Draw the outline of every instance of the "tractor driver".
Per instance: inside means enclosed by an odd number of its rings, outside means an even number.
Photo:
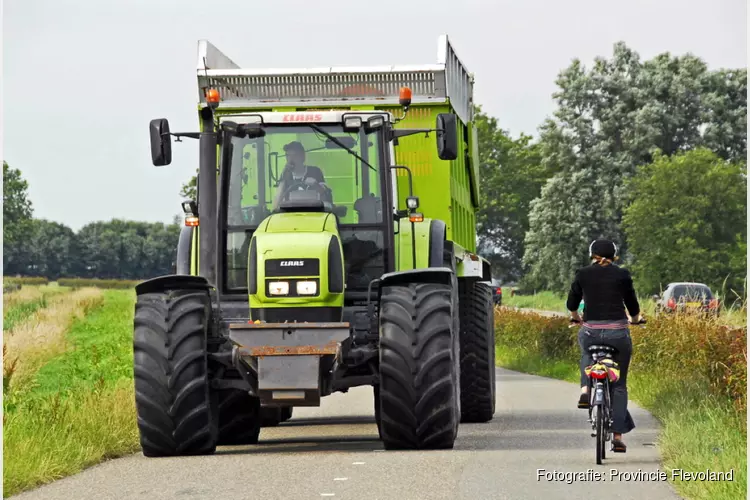
[[[273,207],[278,208],[282,196],[287,189],[296,184],[303,183],[309,186],[316,184],[322,187],[326,194],[327,201],[332,201],[330,189],[325,183],[325,178],[320,168],[313,166],[305,165],[305,150],[303,145],[299,141],[294,141],[283,146],[286,153],[287,163],[282,173],[280,182],[276,192]]]

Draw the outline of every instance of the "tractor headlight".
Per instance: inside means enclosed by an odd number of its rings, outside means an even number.
[[[297,295],[315,295],[317,291],[317,283],[314,281],[300,281],[296,283]]]
[[[269,295],[289,295],[289,282],[283,281],[277,282],[269,282]]]

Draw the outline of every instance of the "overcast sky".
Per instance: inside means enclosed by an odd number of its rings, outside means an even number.
[[[90,221],[117,218],[167,222],[180,211],[179,187],[197,168],[198,141],[189,140],[173,146],[173,164],[157,169],[150,162],[148,123],[151,118],[168,117],[173,131],[197,130],[196,40],[206,38],[241,66],[250,68],[435,63],[438,36],[447,32],[460,58],[476,78],[475,99],[510,132],[536,134],[536,128],[553,110],[552,96],[556,74],[576,57],[589,62],[597,55],[610,56],[614,42],[623,40],[645,59],[665,51],[697,54],[713,68],[747,66],[747,2],[740,0],[632,0],[625,2],[538,0],[379,0],[375,1],[283,0],[173,0],[5,0],[3,11],[3,158],[24,173],[37,217],[62,222],[77,230]]]

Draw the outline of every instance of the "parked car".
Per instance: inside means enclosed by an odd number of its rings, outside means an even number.
[[[677,283],[670,283],[664,291],[661,296],[655,294],[653,297],[656,302],[656,311],[665,313],[693,311],[719,315],[720,305],[718,300],[713,294],[708,286],[702,283],[688,282],[679,282]]]
[[[493,279],[490,281],[482,282],[486,284],[492,289],[493,302],[496,307],[502,305],[502,287],[499,280]]]

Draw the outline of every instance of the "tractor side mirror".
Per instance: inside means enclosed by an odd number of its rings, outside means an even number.
[[[457,129],[457,124],[456,115],[451,113],[442,113],[437,115],[436,124],[437,135],[436,135],[438,155],[441,160],[456,160],[458,152]]]
[[[150,132],[151,152],[153,166],[163,166],[171,164],[172,159],[172,155],[170,130],[168,120],[164,118],[151,120],[149,128]]]

